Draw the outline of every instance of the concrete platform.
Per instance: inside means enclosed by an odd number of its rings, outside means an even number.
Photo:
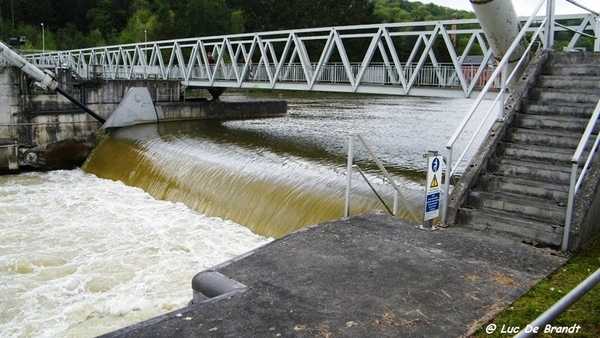
[[[440,229],[432,232],[416,229],[414,224],[376,212],[372,212],[307,228],[270,243],[248,254],[214,267],[216,271],[248,286],[248,290],[230,295],[220,296],[105,335],[109,337],[417,337],[458,337],[467,336],[567,260],[555,251],[536,248],[509,239],[478,231],[456,228]]]

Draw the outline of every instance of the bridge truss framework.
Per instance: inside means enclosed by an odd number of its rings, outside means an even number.
[[[333,27],[243,34],[147,42],[64,51],[56,51],[24,55],[30,62],[41,67],[69,67],[83,79],[101,78],[109,80],[148,79],[181,81],[182,88],[195,87],[247,88],[342,92],[451,97],[470,97],[472,93],[483,87],[495,68],[495,60],[477,19],[456,20]],[[575,49],[583,36],[594,37],[599,34],[595,16],[583,14],[556,16],[555,34],[567,34],[571,37],[567,49]],[[207,52],[214,54],[214,63],[209,63]],[[545,38],[541,36],[540,47],[544,47]]]

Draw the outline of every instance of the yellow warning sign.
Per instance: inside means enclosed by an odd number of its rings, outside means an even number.
[[[430,185],[430,188],[435,188],[439,186],[438,180],[437,179],[435,175],[434,175]]]

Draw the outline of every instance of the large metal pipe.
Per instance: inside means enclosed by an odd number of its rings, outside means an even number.
[[[27,60],[0,41],[0,55],[13,65],[37,81],[37,85],[46,90],[53,90],[59,93],[89,114],[97,120],[104,124],[105,120],[78,101],[59,87],[59,83],[55,80],[51,73],[44,71],[27,61]]]
[[[494,56],[498,61],[504,58],[511,45],[517,37],[521,29],[519,20],[511,0],[470,0],[473,8],[492,50]],[[523,40],[515,51],[509,57],[508,74],[512,73],[517,62],[521,59],[527,48],[527,43]],[[507,85],[511,88],[517,82],[514,80]],[[513,76],[513,79],[519,79],[519,76]]]
[[[26,60],[20,55],[4,44],[5,43],[0,42],[0,55],[8,61],[14,66],[18,68],[24,72],[37,81],[39,86],[45,89],[51,90],[55,90],[59,85],[52,76],[48,73],[43,71],[32,64]]]

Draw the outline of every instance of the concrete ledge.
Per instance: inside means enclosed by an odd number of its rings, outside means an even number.
[[[202,100],[192,101],[166,103],[157,103],[156,107],[162,115],[161,121],[192,119],[213,119],[217,120],[222,119],[228,120],[239,119],[248,119],[286,116],[287,112],[287,101],[283,100],[255,100],[233,101],[222,101],[218,100],[214,101]]]
[[[322,336],[345,337],[450,337],[467,336],[536,283],[564,263],[565,259],[546,249],[537,249],[506,238],[460,228],[451,228],[429,231],[416,229],[414,224],[377,212],[372,212],[303,229],[230,261],[210,269],[249,287],[246,291],[220,296],[108,334],[105,337],[236,337],[307,337]]]

